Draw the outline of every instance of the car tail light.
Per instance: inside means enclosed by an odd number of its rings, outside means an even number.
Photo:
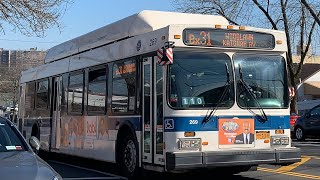
[[[291,115],[290,118],[290,125],[294,125],[298,117],[301,117],[297,115]]]

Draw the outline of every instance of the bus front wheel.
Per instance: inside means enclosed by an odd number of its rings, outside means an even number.
[[[118,157],[119,162],[118,163],[120,166],[121,173],[127,177],[133,177],[137,174],[139,166],[138,163],[138,152],[137,143],[134,138],[131,134],[127,134],[120,140],[119,153],[119,159]]]

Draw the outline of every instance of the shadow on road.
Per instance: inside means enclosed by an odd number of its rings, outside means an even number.
[[[207,178],[224,177],[228,179],[232,179],[255,180],[251,178],[244,177],[238,174],[232,174],[230,170],[222,169],[215,169],[211,170],[199,170],[190,172],[180,173],[162,173],[147,171],[143,172],[141,177],[135,179],[149,179],[155,177],[164,179],[191,178]],[[55,153],[46,154],[41,152],[41,157],[48,161],[56,161],[65,163],[86,168],[92,169],[103,172],[108,173],[114,174],[120,176],[121,176],[116,165],[111,163],[108,163],[100,161],[77,157],[66,155],[59,154]]]

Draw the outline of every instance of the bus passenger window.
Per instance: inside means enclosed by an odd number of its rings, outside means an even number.
[[[25,117],[31,116],[32,114],[33,108],[34,110],[35,90],[35,81],[31,82],[27,82],[26,84],[25,101],[25,114],[24,112]]]
[[[48,105],[48,79],[42,81],[38,81],[37,84],[37,92],[36,97],[37,95],[36,102],[36,108],[40,108],[47,109]]]
[[[105,112],[106,88],[106,68],[102,68],[104,69],[93,70],[89,72],[88,92],[88,113],[93,112],[99,112],[103,113]]]
[[[81,74],[76,74],[70,75],[69,79],[68,94],[68,112],[75,112],[82,113],[83,95],[83,74],[81,71]]]
[[[136,100],[136,69],[135,60],[134,59],[128,61],[115,63],[113,67],[113,73],[112,86],[113,84],[112,93],[112,111],[115,112],[134,112],[135,108]]]

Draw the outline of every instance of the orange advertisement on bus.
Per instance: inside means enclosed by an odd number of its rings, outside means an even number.
[[[254,146],[254,119],[250,118],[240,118],[242,119],[234,118],[220,118],[219,121],[219,145],[239,146],[240,145]]]

